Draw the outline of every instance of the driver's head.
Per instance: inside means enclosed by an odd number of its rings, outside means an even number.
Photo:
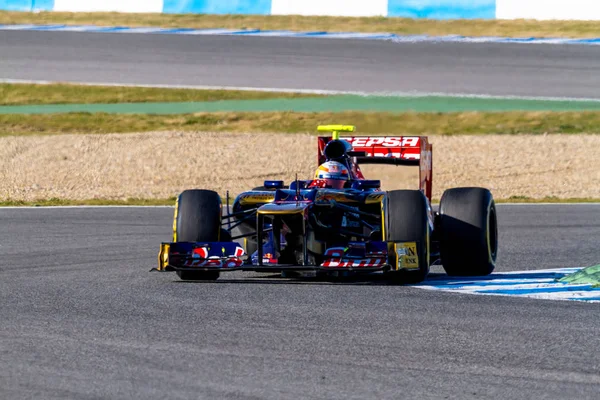
[[[350,179],[350,174],[348,168],[342,163],[334,161],[328,161],[319,166],[315,174],[315,182],[319,182],[318,187],[327,187],[339,189],[343,188],[345,183]]]

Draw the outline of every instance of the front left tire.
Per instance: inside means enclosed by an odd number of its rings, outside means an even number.
[[[484,188],[466,187],[449,189],[444,192],[440,202],[441,254],[441,260],[443,267],[448,275],[461,276],[483,276],[492,273],[495,267],[498,249],[498,235],[496,209],[495,203],[491,192]]]
[[[221,226],[222,204],[221,199],[217,192],[206,190],[186,190],[179,195],[176,205],[174,228],[174,242],[219,242],[223,236]],[[219,278],[219,271],[198,271],[180,270],[176,272],[180,279],[185,280],[215,280]],[[223,237],[224,241],[228,238]]]

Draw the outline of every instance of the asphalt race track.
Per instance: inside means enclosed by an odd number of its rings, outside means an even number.
[[[61,208],[0,209],[0,398],[148,399],[212,398],[247,399],[385,399],[390,398],[483,399],[597,399],[600,392],[600,322],[598,304],[435,292],[412,287],[390,286],[381,281],[325,282],[284,280],[274,275],[230,273],[217,282],[180,282],[173,273],[148,272],[155,265],[159,243],[170,239],[172,208]],[[502,95],[600,98],[600,47],[555,45],[394,43],[340,40],[228,37],[193,37],[162,35],[0,31],[0,79],[48,80],[150,84],[231,86],[364,91],[413,91]],[[500,256],[497,272],[585,266],[599,263],[600,205],[571,205],[499,206]]]
[[[0,31],[0,79],[13,79],[143,84],[196,85],[337,90],[375,92],[403,92],[412,91],[498,95],[600,98],[600,46],[529,44],[441,43],[401,43],[355,40],[212,36],[161,35],[144,34],[13,31]]]
[[[148,272],[155,264],[159,242],[170,239],[171,208],[39,208],[35,209],[0,209],[0,302],[0,397],[8,399],[37,398],[118,399],[122,398],[339,399],[433,398],[446,399],[494,398],[511,399],[597,399],[600,392],[600,321],[597,304],[432,292],[416,288],[391,286],[378,282],[333,283],[283,280],[269,275],[234,273],[215,283],[181,282],[171,273]],[[600,205],[498,206],[501,245],[498,271],[583,266],[598,262],[598,238],[600,234]]]

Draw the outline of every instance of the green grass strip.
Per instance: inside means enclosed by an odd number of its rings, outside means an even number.
[[[600,133],[600,112],[512,112],[410,113],[360,112],[349,111],[336,113],[311,113],[277,112],[252,113],[244,112],[187,114],[181,115],[110,114],[102,113],[81,113],[26,115],[0,115],[0,136],[62,134],[117,133],[161,131],[267,132],[282,133],[314,133],[316,126],[336,121],[356,125],[361,132],[375,134],[413,134],[417,135],[508,134]]]
[[[361,17],[274,16],[240,15],[165,14],[86,13],[46,12],[33,13],[17,12],[0,12],[0,24],[49,24],[151,27],[208,29],[213,28],[279,30],[308,31],[382,32],[410,35],[416,34],[480,36],[529,37],[599,37],[598,21],[548,21],[526,20],[435,20],[381,17]]]
[[[16,84],[0,83],[0,105],[7,106],[58,104],[93,104],[102,103],[106,104],[125,103],[180,102],[210,102],[226,100],[240,100],[289,99],[320,96],[295,93],[288,93],[256,91],[224,90],[214,90],[136,87],[118,86],[105,86],[66,84]]]
[[[0,114],[41,114],[75,112],[86,112],[95,113],[100,112],[116,114],[177,114],[207,112],[276,112],[280,111],[309,112],[332,112],[355,111],[386,112],[452,112],[477,111],[600,111],[600,101],[571,101],[459,97],[441,96],[396,97],[392,96],[353,96],[333,96],[313,98],[291,98],[194,102],[152,103],[85,104],[58,104],[19,106],[0,106]]]

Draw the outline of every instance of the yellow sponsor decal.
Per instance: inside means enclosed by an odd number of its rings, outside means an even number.
[[[383,200],[384,194],[382,193],[375,193],[373,194],[369,194],[365,200],[366,205],[367,204],[371,204],[375,203],[380,202]]]
[[[244,194],[239,197],[239,203],[242,205],[255,204],[268,203],[273,201],[275,197],[274,193],[266,193],[262,194]]]
[[[419,269],[419,260],[417,250],[417,242],[405,242],[403,243],[396,243],[394,244],[396,259],[396,266],[398,270],[402,269],[406,269],[410,270],[415,269]]]

